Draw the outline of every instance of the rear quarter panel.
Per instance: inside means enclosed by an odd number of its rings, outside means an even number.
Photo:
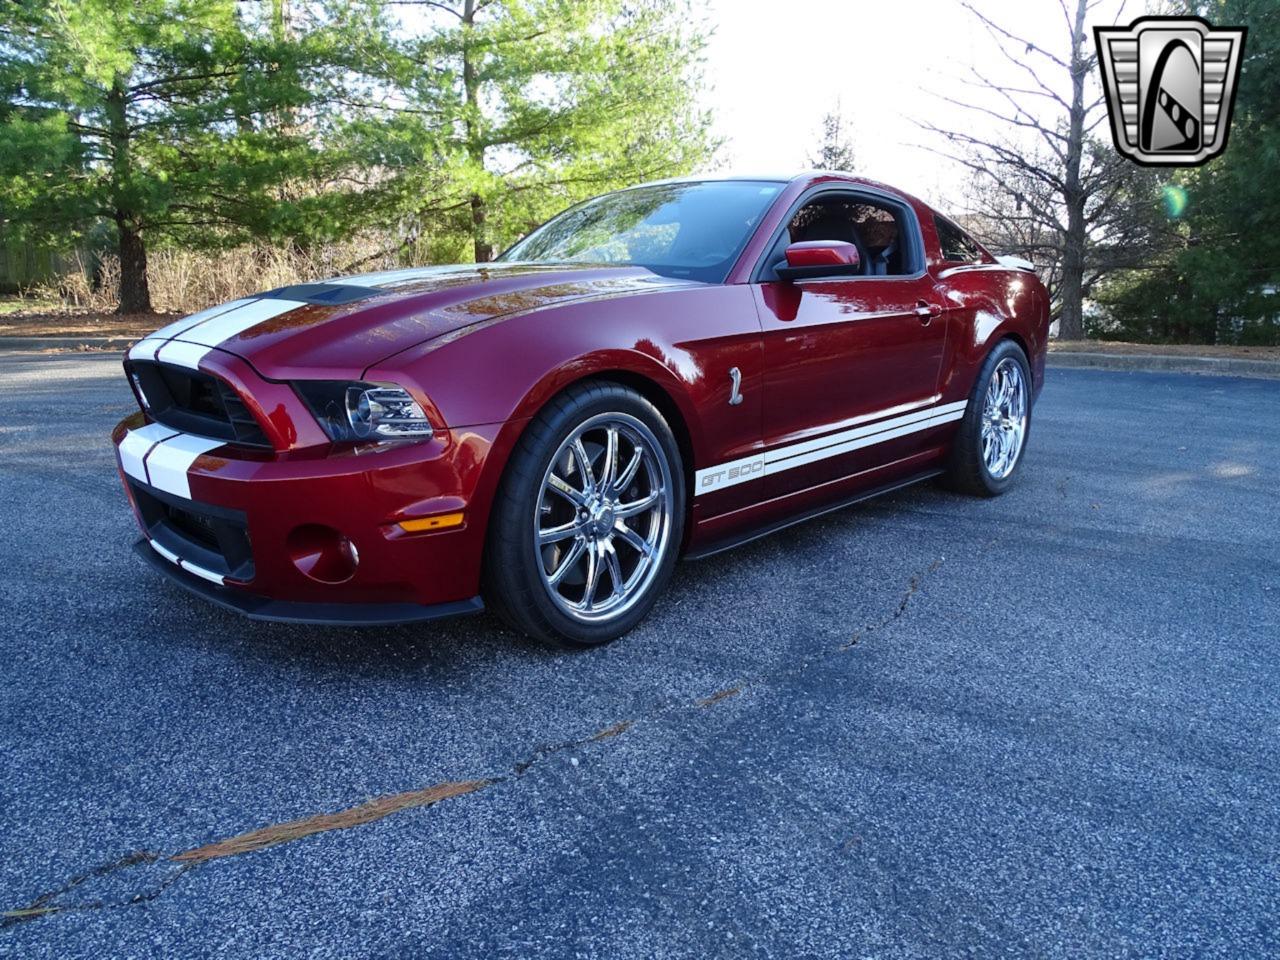
[[[1025,349],[1032,372],[1033,390],[1037,395],[1043,385],[1049,328],[1048,295],[1035,274],[994,264],[980,264],[946,268],[937,272],[936,277],[948,316],[947,354],[942,369],[941,391],[945,400],[959,400],[968,396],[981,365],[990,351],[1001,340],[1012,337]]]

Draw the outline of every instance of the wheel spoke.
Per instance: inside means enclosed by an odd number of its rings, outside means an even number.
[[[596,489],[596,482],[590,459],[580,437],[574,439],[571,449],[579,471],[582,475],[584,492],[587,496]]]
[[[650,543],[638,533],[619,520],[614,525],[615,534],[636,551],[644,558],[649,558],[653,553],[653,549]]]
[[[583,609],[590,610],[594,603],[597,590],[602,571],[599,554],[601,548],[596,544],[591,544],[587,549],[587,559],[588,565],[582,603]]]
[[[658,488],[637,500],[626,503],[619,503],[615,510],[615,517],[621,519],[629,518],[651,509],[658,503],[662,496],[662,491]]]
[[[586,549],[585,541],[577,539],[554,571],[548,578],[548,583],[553,587],[557,587],[582,556]]]
[[[579,525],[577,519],[564,524],[539,530],[539,539],[541,544],[548,544],[561,541],[575,535]]]
[[[606,442],[599,480],[599,489],[609,491],[614,484],[617,465],[619,432],[615,426],[611,425],[606,429]]]
[[[625,585],[623,580],[620,562],[617,554],[611,542],[606,541],[600,546],[612,583],[612,591],[609,598],[621,596],[625,591]]]
[[[569,483],[552,473],[548,477],[546,484],[547,488],[557,493],[576,507],[583,507],[586,502],[586,493],[575,489]]]
[[[614,495],[620,496],[629,488],[638,473],[644,458],[644,450],[642,446],[637,444],[634,449],[633,455],[628,463],[618,476],[613,486]]]

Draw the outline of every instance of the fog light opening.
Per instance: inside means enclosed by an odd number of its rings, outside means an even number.
[[[321,524],[307,524],[295,528],[288,536],[286,545],[291,559],[295,566],[302,574],[315,581],[328,584],[342,583],[352,578],[359,562],[359,553],[354,543],[338,530]]]

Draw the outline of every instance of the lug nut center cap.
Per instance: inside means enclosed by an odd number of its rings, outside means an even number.
[[[609,504],[602,502],[596,502],[590,507],[588,525],[591,535],[598,538],[607,535],[614,525],[615,519],[614,510]]]

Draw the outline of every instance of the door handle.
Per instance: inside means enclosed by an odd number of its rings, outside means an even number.
[[[942,314],[943,309],[940,305],[927,303],[926,301],[918,300],[914,312],[915,316],[919,319],[922,324],[927,325],[935,318]]]

